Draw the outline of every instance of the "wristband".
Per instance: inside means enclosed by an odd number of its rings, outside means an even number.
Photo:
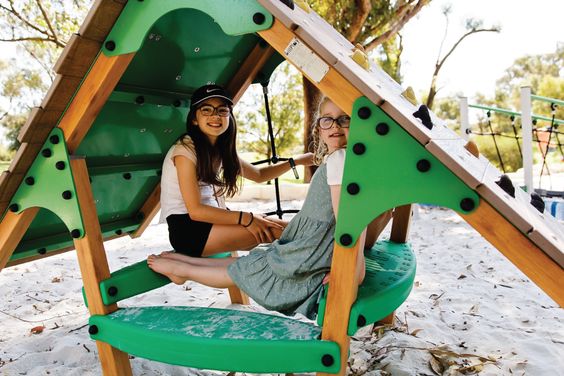
[[[243,227],[247,228],[248,227],[253,223],[254,217],[252,212],[249,212],[250,216],[251,214],[251,219],[249,223],[247,225],[243,225]]]

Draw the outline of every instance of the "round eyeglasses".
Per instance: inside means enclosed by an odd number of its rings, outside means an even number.
[[[221,117],[228,117],[231,113],[231,109],[227,106],[223,106],[215,107],[211,105],[204,105],[198,108],[204,116],[212,116],[216,114]]]
[[[349,128],[351,118],[347,115],[343,115],[336,118],[328,117],[329,116],[321,117],[317,120],[317,122],[320,128],[326,130],[330,129],[333,125],[335,123],[341,128]]]

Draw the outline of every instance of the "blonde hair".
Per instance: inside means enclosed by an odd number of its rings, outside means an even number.
[[[332,102],[330,98],[326,96],[322,96],[319,101],[316,112],[315,119],[312,125],[312,141],[309,148],[313,155],[313,163],[319,166],[323,162],[323,158],[328,154],[328,147],[322,140],[319,133],[319,127],[317,126],[318,120],[321,116],[322,108],[327,102]]]

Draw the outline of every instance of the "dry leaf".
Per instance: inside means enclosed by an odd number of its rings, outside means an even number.
[[[463,274],[462,274],[457,278],[458,280],[462,279],[467,278],[467,276]]]
[[[442,375],[444,368],[440,362],[439,362],[433,355],[429,361],[429,364],[431,368],[435,373],[437,375]]]
[[[416,336],[419,332],[423,330],[421,327],[420,329],[416,329],[411,332],[410,335],[412,336]]]
[[[30,330],[31,334],[41,334],[45,328],[44,326],[37,326],[35,327],[34,327]]]
[[[59,277],[55,277],[50,281],[53,283],[57,283],[61,282],[61,279]]]

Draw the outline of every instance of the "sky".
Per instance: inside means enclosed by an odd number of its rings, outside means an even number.
[[[496,82],[516,58],[529,54],[541,54],[554,52],[558,42],[564,43],[564,29],[562,17],[564,13],[564,0],[434,0],[403,28],[402,32],[404,49],[402,60],[403,85],[413,87],[418,97],[427,92],[429,87],[440,44],[444,34],[445,22],[442,12],[443,7],[449,3],[453,7],[449,19],[449,32],[443,48],[443,54],[447,52],[455,41],[465,32],[464,21],[470,17],[484,20],[484,26],[499,25],[502,29],[500,33],[479,33],[464,40],[443,66],[439,76],[439,97],[461,93],[470,98],[478,92],[493,97]],[[9,43],[0,43],[0,60],[15,56],[15,49]]]

